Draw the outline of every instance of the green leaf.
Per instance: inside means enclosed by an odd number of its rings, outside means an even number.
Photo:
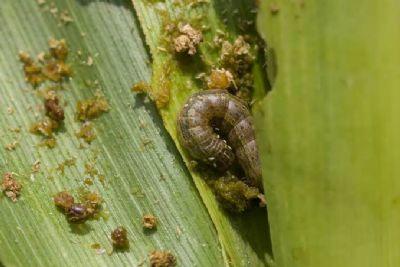
[[[152,103],[141,97],[130,92],[130,87],[138,81],[150,79],[151,72],[148,55],[143,42],[138,22],[129,1],[54,1],[54,8],[50,3],[40,6],[33,0],[22,1],[4,0],[0,8],[0,75],[0,126],[1,130],[0,173],[11,172],[23,185],[21,196],[15,204],[5,197],[0,198],[0,261],[6,266],[135,266],[145,261],[149,252],[155,249],[169,250],[175,255],[180,266],[223,266],[225,262],[216,231],[205,207],[173,143],[164,129]],[[21,64],[18,60],[18,50],[24,50],[34,55],[47,49],[47,42],[50,37],[65,38],[70,46],[69,63],[73,65],[74,76],[59,93],[65,102],[65,126],[56,136],[57,144],[54,150],[36,146],[42,138],[28,133],[29,126],[45,115],[37,107],[43,105],[43,101],[32,87],[25,83]],[[75,193],[84,185],[85,173],[85,163],[91,163],[105,178],[104,186],[97,177],[89,190],[97,191],[104,199],[104,209],[110,213],[109,219],[92,220],[86,223],[86,227],[75,227],[67,223],[65,216],[54,207],[52,196],[63,189]],[[81,149],[80,142],[75,135],[81,124],[74,119],[76,101],[93,96],[97,88],[89,88],[87,81],[96,82],[111,106],[111,110],[94,121],[97,138],[87,148]],[[109,251],[111,247],[110,232],[120,224],[127,229],[131,246],[130,251],[99,255],[90,247],[94,243],[98,243]],[[152,213],[160,220],[156,232],[148,233],[143,231],[141,217],[147,213]],[[76,166],[65,167],[65,175],[56,170],[57,165],[70,158],[76,158]],[[59,14],[66,9],[74,21],[66,25],[59,25]],[[3,146],[15,140],[20,141],[14,151],[6,151]],[[32,166],[38,159],[41,164],[40,172],[32,173]],[[82,64],[89,56],[94,59],[93,65]],[[21,127],[21,133],[10,132],[10,128]],[[51,11],[58,9],[58,13],[53,16]],[[78,56],[79,49],[83,56]]]
[[[190,166],[190,158],[186,155],[177,138],[176,127],[177,115],[188,97],[195,92],[206,88],[195,77],[201,73],[210,71],[211,66],[215,64],[219,55],[210,45],[218,32],[224,32],[229,40],[235,40],[239,34],[252,33],[239,28],[242,24],[254,20],[254,6],[246,1],[237,0],[231,1],[186,1],[181,2],[173,1],[153,1],[139,0],[133,2],[138,18],[142,25],[146,40],[149,46],[153,61],[152,94],[155,99],[161,98],[165,95],[170,96],[166,104],[159,109],[165,126],[181,152],[187,165]],[[192,177],[207,208],[218,232],[220,240],[233,266],[259,266],[272,265],[269,231],[266,210],[256,209],[239,216],[235,216],[226,212],[219,204],[211,190],[201,176],[196,171],[191,171]],[[183,62],[170,53],[163,38],[165,32],[164,27],[173,20],[207,28],[203,33],[204,40],[200,47],[201,60],[195,58]],[[257,62],[255,68],[258,87],[264,86],[259,62]],[[258,95],[265,94],[262,88]]]
[[[285,1],[263,1],[258,25],[268,44],[270,57],[269,74],[274,82],[270,93],[256,109],[259,137],[266,141],[261,143],[261,150],[266,192],[268,197],[272,242],[277,266],[399,266],[400,215],[399,211],[400,174],[398,145],[400,141],[399,101],[400,70],[399,65],[400,53],[398,46],[400,39],[398,20],[400,13],[399,4],[395,1],[347,1],[343,0],[323,1]]]

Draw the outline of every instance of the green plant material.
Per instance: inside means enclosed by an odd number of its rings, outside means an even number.
[[[276,73],[277,77],[270,76],[275,81],[271,92],[256,108],[258,135],[261,141],[261,151],[266,192],[268,199],[272,241],[277,266],[289,267],[296,266],[399,266],[398,249],[400,245],[399,222],[400,170],[398,145],[400,141],[399,101],[400,73],[399,63],[400,53],[398,46],[400,39],[398,20],[400,13],[398,1],[347,1],[343,0],[323,1],[285,1],[263,1],[258,26],[267,41],[270,53],[275,54],[276,63],[268,66],[270,75]]]
[[[131,85],[141,81],[148,81],[150,77],[149,58],[143,43],[131,3],[127,1],[49,1],[41,5],[32,0],[21,1],[5,0],[1,2],[0,15],[0,44],[0,174],[14,171],[14,176],[22,185],[21,195],[15,203],[4,196],[0,196],[0,260],[4,266],[133,266],[150,264],[148,254],[155,250],[170,250],[180,266],[224,266],[224,260],[214,226],[178,153],[163,127],[156,110],[146,99],[130,92]],[[59,131],[52,133],[57,142],[53,150],[38,146],[42,137],[31,134],[28,126],[44,117],[43,100],[39,95],[40,88],[35,89],[24,81],[23,65],[18,58],[19,50],[28,51],[32,57],[48,49],[48,40],[53,37],[57,39],[64,38],[69,46],[68,62],[73,70],[73,78],[56,91],[64,108],[65,118]],[[99,193],[102,200],[100,218],[88,221],[79,226],[70,224],[53,203],[53,196],[62,191],[67,191],[76,196],[84,189]],[[75,112],[76,103],[94,96],[97,90],[102,91],[110,106],[110,111],[91,121],[94,126],[97,137],[90,145],[82,143],[75,135],[83,123],[76,121]],[[112,245],[110,238],[111,233],[118,225],[127,229],[130,249],[126,251],[111,253]],[[155,233],[147,235],[143,231],[140,217],[146,213],[156,214],[160,222]],[[16,139],[19,143],[13,151],[7,151],[4,147]],[[84,182],[89,178],[93,181],[93,185]],[[144,145],[149,139],[153,145]]]
[[[178,114],[187,98],[195,92],[206,88],[206,84],[195,78],[204,73],[210,73],[211,67],[217,65],[219,54],[219,49],[215,47],[213,39],[217,36],[222,35],[222,39],[232,42],[241,34],[251,33],[251,22],[255,15],[255,7],[245,1],[238,0],[230,1],[175,1],[153,1],[139,0],[133,1],[138,18],[141,23],[152,58],[153,73],[150,94],[157,104],[165,126],[181,152],[187,165],[190,166],[190,159],[179,144],[176,132],[176,119]],[[198,173],[191,171],[193,179],[216,227],[222,245],[233,266],[259,266],[272,265],[267,216],[265,209],[256,209],[238,216],[234,216],[226,212],[219,204],[210,188]],[[203,39],[196,54],[191,57],[187,55],[174,55],[165,27],[179,22],[188,23],[196,29],[202,29]],[[257,61],[254,68],[258,73],[255,81],[261,89],[265,84],[262,75],[263,71]],[[263,89],[255,93],[260,96],[264,94]]]
[[[245,183],[235,177],[230,176],[226,176],[210,181],[213,188],[214,193],[220,200],[221,205],[223,205],[229,210],[240,213],[252,207],[252,199],[254,201],[258,197],[260,193],[257,187],[250,187]]]

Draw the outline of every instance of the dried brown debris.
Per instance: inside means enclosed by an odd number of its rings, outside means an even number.
[[[45,97],[45,101],[44,104],[46,112],[46,115],[50,117],[52,119],[59,122],[59,121],[63,121],[65,117],[64,114],[64,110],[62,106],[60,105],[58,96],[57,96],[55,91],[51,90],[52,91],[48,91]]]
[[[15,203],[20,195],[22,187],[21,183],[14,179],[13,174],[9,172],[7,172],[3,175],[3,179],[1,185],[2,190],[6,196],[12,200]]]
[[[66,216],[67,220],[71,223],[83,223],[89,219],[95,218],[101,210],[102,198],[98,194],[93,192],[85,191],[80,195],[80,199],[81,203],[76,203],[74,198],[68,191],[63,191],[56,194],[53,199],[55,206],[59,208]]]
[[[9,151],[12,151],[16,149],[19,143],[19,141],[17,140],[13,140],[12,142],[5,145],[5,149]]]
[[[150,92],[150,88],[151,89],[149,84],[143,81],[139,82],[133,85],[131,89],[132,92],[141,93],[145,93]]]
[[[121,249],[125,249],[129,248],[129,241],[127,237],[127,230],[122,226],[118,226],[111,234],[111,238],[114,248]]]
[[[61,191],[54,196],[53,200],[55,205],[63,211],[66,212],[71,208],[75,201],[74,198],[69,192],[65,191]]]
[[[47,137],[52,137],[55,130],[59,127],[59,123],[58,122],[47,117],[46,116],[43,120],[38,122],[34,124],[30,127],[30,131],[31,133],[41,135]]]
[[[169,251],[165,251],[158,250],[151,252],[149,256],[150,258],[150,266],[153,267],[171,267],[176,266],[176,259],[174,255]]]
[[[83,139],[86,143],[90,144],[96,137],[96,134],[93,127],[93,123],[89,122],[85,122],[81,127],[76,133],[76,136],[79,138]]]
[[[226,70],[223,68],[221,69],[212,69],[211,73],[207,79],[207,85],[209,89],[226,89],[228,88],[232,85],[233,81],[233,76],[230,71]]]
[[[65,78],[69,77],[73,74],[69,65],[65,63],[65,61],[68,55],[68,47],[64,39],[58,40],[51,38],[48,43],[49,47],[49,52],[47,53],[42,52],[38,56],[38,62],[34,61],[28,53],[24,51],[19,51],[19,57],[20,61],[24,64],[23,69],[25,74],[25,78],[28,83],[35,87],[38,86],[47,80],[54,82],[61,82]]]
[[[89,217],[90,215],[86,206],[80,203],[75,203],[68,209],[66,214],[67,216],[67,220],[72,223],[82,223],[86,221]]]
[[[78,101],[76,108],[76,116],[77,120],[82,121],[92,120],[93,119],[98,117],[103,113],[109,111],[109,105],[106,99],[103,95],[98,94],[97,93],[95,97],[80,101]]]
[[[146,229],[150,229],[148,230],[155,229],[157,226],[157,218],[154,216],[150,214],[147,214],[143,216],[142,220],[143,226]]]
[[[199,31],[193,28],[190,24],[186,24],[180,23],[178,26],[178,28],[180,35],[173,39],[175,51],[178,53],[187,53],[188,55],[192,55],[196,54],[197,50],[196,48],[198,45],[203,39],[203,37],[201,31]]]

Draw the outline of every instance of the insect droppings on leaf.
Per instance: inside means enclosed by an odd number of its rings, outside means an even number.
[[[190,24],[186,23],[179,23],[178,25],[178,29],[179,35],[173,39],[174,47],[175,52],[180,53],[186,53],[191,56],[195,54],[196,54],[197,50],[196,48],[198,45],[203,39],[203,37],[201,31],[199,31],[193,28]]]
[[[94,130],[93,123],[89,121],[88,121],[84,123],[83,123],[79,130],[76,132],[76,136],[79,138],[83,139],[86,143],[90,144],[92,141],[96,139],[96,134]]]
[[[232,84],[227,88],[230,92],[243,99],[249,102],[251,98],[251,93],[253,89],[253,80],[252,71],[251,71],[255,58],[253,54],[254,47],[251,46],[246,40],[245,36],[240,36],[232,43],[226,40],[221,41],[221,48],[219,62],[218,64],[232,75]]]
[[[1,184],[1,188],[3,192],[11,201],[16,202],[21,193],[22,187],[21,183],[19,182],[14,178],[12,173],[8,172],[6,172],[3,176],[2,182]]]
[[[101,210],[102,212],[102,198],[96,193],[85,190],[81,190],[79,194],[79,199],[80,203],[76,203],[74,198],[69,192],[65,191],[60,192],[56,194],[53,198],[54,204],[58,209],[64,213],[68,222],[80,224],[85,222],[90,219],[97,219],[100,215]]]
[[[76,164],[76,160],[78,160],[74,157],[73,157],[66,159],[62,162],[57,165],[56,170],[60,172],[62,174],[64,174],[65,170],[65,167],[69,167],[77,165]]]
[[[176,266],[176,257],[169,251],[156,250],[152,252],[151,252],[149,256],[150,260],[150,266],[153,267],[171,267]]]
[[[102,95],[98,93],[92,98],[91,98],[84,100],[78,101],[76,107],[76,116],[77,120],[84,122],[85,121],[94,119],[98,117],[105,112],[108,112],[110,108],[108,103],[105,97]]]
[[[41,135],[47,137],[52,137],[55,130],[58,129],[59,125],[59,123],[47,117],[46,116],[43,120],[33,124],[32,126],[31,124],[30,131],[31,133]]]
[[[24,64],[23,68],[25,75],[25,80],[30,84],[35,87],[39,86],[41,84],[46,81],[58,82],[62,82],[64,78],[68,78],[72,75],[72,71],[69,65],[65,62],[67,58],[69,50],[66,42],[64,39],[58,40],[51,38],[48,43],[49,47],[49,52],[43,54],[38,58],[38,62],[35,62],[27,52],[23,51],[19,51],[19,57],[20,61]]]
[[[12,151],[16,149],[19,143],[19,141],[17,140],[13,140],[13,141],[5,145],[4,148],[9,151]]]
[[[233,175],[227,175],[210,181],[209,182],[217,198],[222,205],[224,207],[232,212],[239,213],[244,211],[251,207],[253,201],[259,201],[261,194],[260,190],[256,187],[250,186],[243,181],[239,179]]]
[[[151,89],[149,84],[143,81],[139,82],[133,85],[131,89],[132,92],[141,93],[149,93]]]
[[[45,101],[44,104],[47,117],[48,116],[52,119],[58,122],[63,121],[64,119],[64,112],[63,108],[60,104],[59,102],[59,98],[54,90],[50,90],[52,91],[48,91],[45,97]]]
[[[62,191],[58,193],[52,198],[56,207],[60,209],[64,212],[67,212],[72,206],[75,202],[75,201],[74,197],[68,192],[66,191]]]
[[[223,69],[213,69],[207,79],[207,87],[210,89],[227,89],[232,85],[233,81],[233,76],[229,71],[222,68]]]
[[[147,214],[143,216],[142,221],[143,227],[146,229],[150,229],[148,230],[155,229],[157,226],[157,218],[154,216],[150,214]]]
[[[80,199],[83,204],[87,207],[87,210],[91,218],[98,218],[102,209],[101,203],[102,205],[103,200],[100,195],[94,192],[84,190],[80,192]]]
[[[122,250],[128,249],[129,247],[129,241],[127,237],[127,231],[123,226],[119,226],[114,230],[112,231],[111,236],[112,243],[114,248]]]
[[[56,140],[54,137],[54,133],[59,129],[60,125],[58,122],[48,117],[45,117],[44,119],[31,125],[30,130],[29,128],[30,133],[43,136],[43,140],[39,143],[39,146],[46,146],[49,148],[54,148],[56,144]]]
[[[74,203],[67,211],[66,216],[67,214],[67,220],[72,223],[82,223],[86,221],[89,218],[90,214],[89,214],[86,206],[80,203]]]

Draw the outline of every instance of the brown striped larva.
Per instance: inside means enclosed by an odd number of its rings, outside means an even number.
[[[253,121],[247,106],[242,100],[224,90],[215,89],[200,92],[193,95],[186,102],[178,117],[177,126],[180,143],[187,149],[191,157],[211,165],[218,169],[223,170],[227,170],[236,158],[253,185],[262,188],[261,175],[261,169],[256,141],[253,126]],[[215,129],[226,137],[226,141],[220,138]]]

